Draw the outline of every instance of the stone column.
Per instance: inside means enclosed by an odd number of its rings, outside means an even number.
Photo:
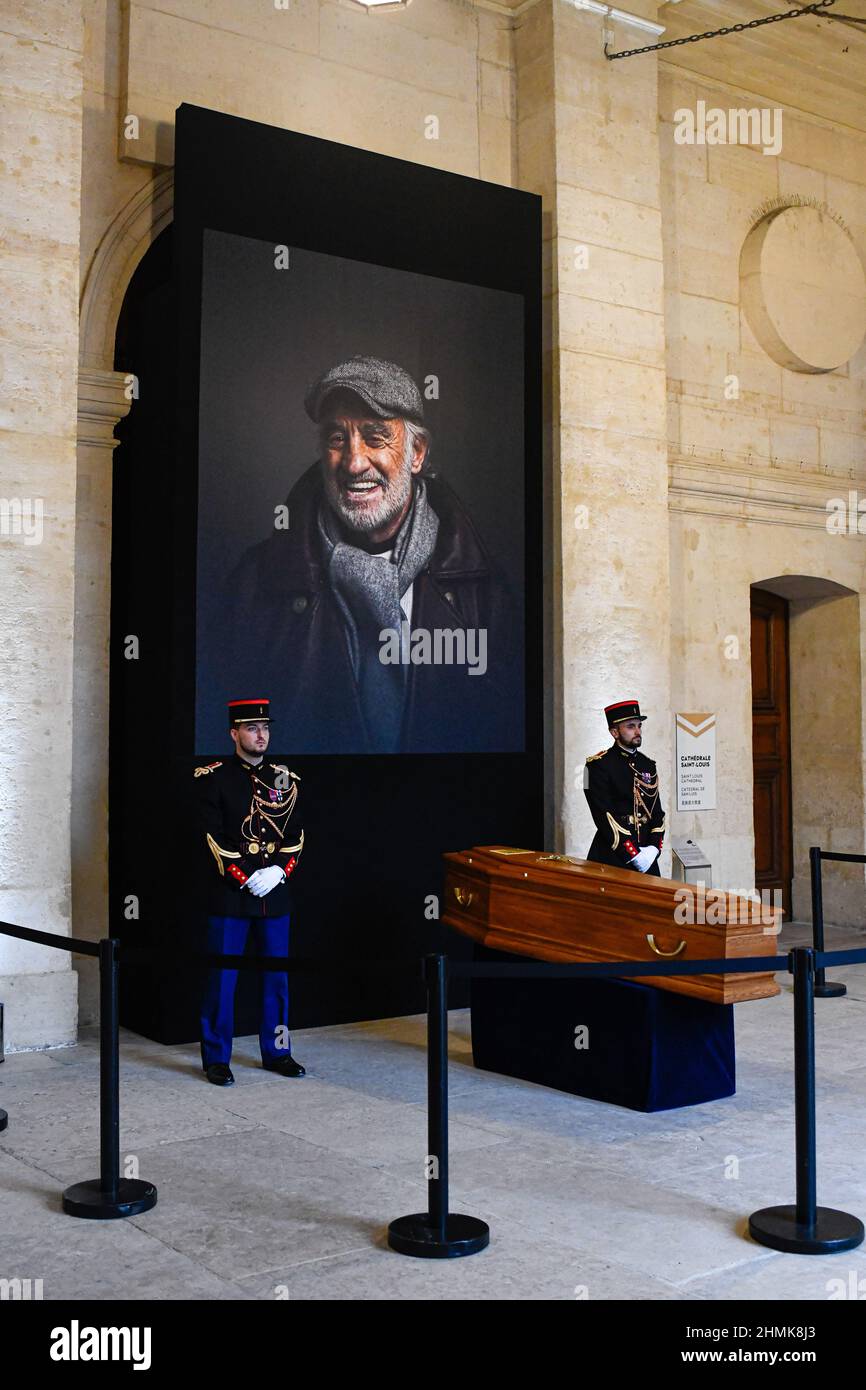
[[[70,791],[72,720],[76,401],[82,116],[82,13],[80,0],[18,0],[0,19],[3,62],[0,71],[0,197],[5,222],[2,255],[4,314],[0,426],[0,916],[2,920],[68,936],[70,927]],[[74,1042],[76,1033],[76,978],[69,954],[0,935],[0,998],[6,1006],[6,1051]]]
[[[108,754],[112,455],[119,442],[112,431],[130,409],[125,375],[121,372],[82,367],[79,371],[77,521],[76,525],[75,666],[73,685],[73,722],[72,783],[75,812],[72,819],[72,906],[77,935],[96,940],[108,933]],[[77,957],[81,1024],[93,1022],[98,1018],[98,964],[91,957]]]
[[[549,490],[548,607],[553,615],[546,666],[552,689],[548,723],[555,824],[548,829],[557,848],[583,855],[594,832],[583,793],[583,760],[609,743],[602,706],[620,698],[637,697],[648,716],[644,749],[659,765],[667,808],[673,805],[670,702],[670,609],[664,317],[656,56],[609,62],[603,55],[603,17],[554,0],[545,0],[522,16],[516,32],[518,143],[518,184],[543,196],[545,213],[545,391],[549,425],[545,446]],[[610,48],[636,47],[652,37],[617,23]],[[656,4],[640,5],[643,17],[656,18]]]

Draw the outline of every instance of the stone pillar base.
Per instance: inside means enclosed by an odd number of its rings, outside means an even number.
[[[0,1001],[4,1006],[4,1045],[6,1054],[74,1045],[77,1041],[77,973],[71,969],[66,970],[0,976]]]

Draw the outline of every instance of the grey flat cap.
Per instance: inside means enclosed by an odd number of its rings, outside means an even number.
[[[419,389],[410,375],[396,364],[369,356],[357,356],[328,370],[307,391],[304,402],[307,413],[313,421],[319,422],[324,398],[337,389],[350,390],[361,398],[377,416],[384,418],[407,417],[423,423],[423,403]]]

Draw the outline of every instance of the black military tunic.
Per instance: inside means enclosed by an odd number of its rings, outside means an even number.
[[[656,764],[639,750],[626,752],[614,743],[607,749],[586,759],[584,790],[597,830],[587,855],[589,861],[627,868],[642,848],[653,845],[661,852],[666,825],[659,790],[659,782]],[[647,872],[659,875],[658,858]]]
[[[292,903],[290,879],[303,849],[304,835],[296,811],[299,777],[284,766],[264,758],[256,767],[235,753],[231,758],[195,768],[203,858],[207,857],[205,904],[206,914],[221,916],[275,917],[290,914]],[[257,869],[276,864],[284,870],[285,878],[261,898],[242,887]]]

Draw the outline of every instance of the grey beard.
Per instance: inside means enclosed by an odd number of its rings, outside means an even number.
[[[383,485],[383,500],[377,512],[366,511],[361,517],[355,507],[343,505],[339,483],[328,475],[325,480],[325,492],[328,504],[344,526],[358,532],[369,532],[386,526],[404,511],[411,497],[413,478],[411,467],[413,451],[411,439],[407,438],[400,472],[397,478],[390,483],[374,468],[375,480]]]

